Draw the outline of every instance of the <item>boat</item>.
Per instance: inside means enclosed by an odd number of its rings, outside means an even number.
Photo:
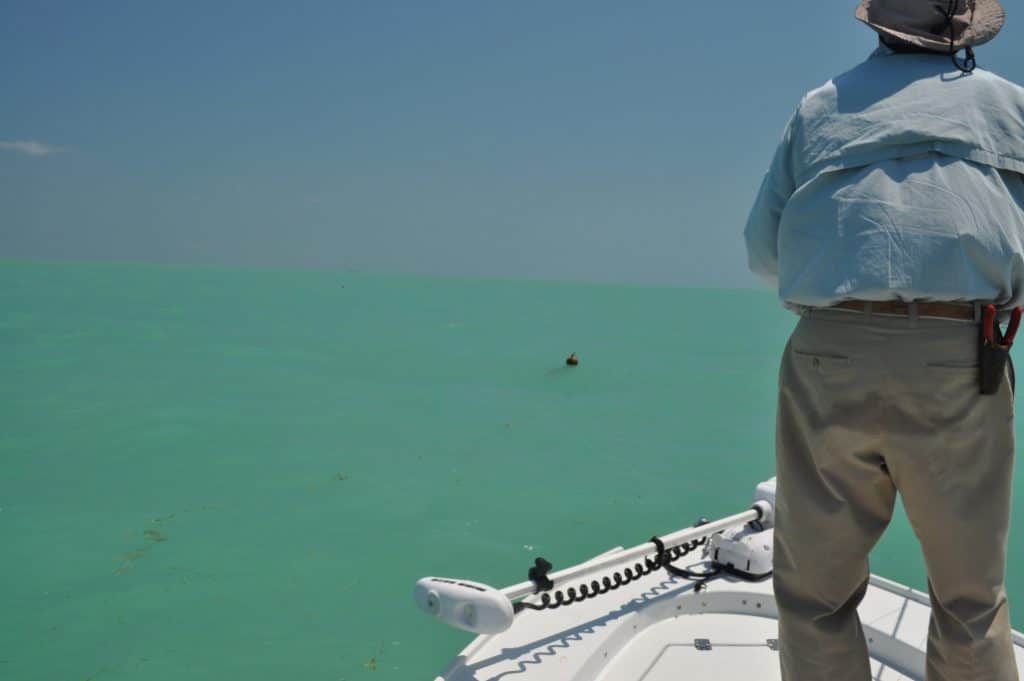
[[[479,634],[434,680],[443,681],[673,681],[684,677],[728,681],[779,680],[777,611],[772,588],[771,569],[775,478],[757,484],[752,507],[734,515],[685,528],[631,548],[615,547],[579,564],[551,573],[551,564],[540,557],[529,571],[529,580],[501,589],[466,579],[424,577],[415,584],[413,595],[418,607],[446,625]],[[879,681],[924,680],[930,604],[927,594],[873,574],[858,610],[870,655],[872,678]],[[1024,679],[1024,635],[1012,632],[1018,672]]]

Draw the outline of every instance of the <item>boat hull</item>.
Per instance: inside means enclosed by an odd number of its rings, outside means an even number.
[[[717,576],[698,590],[695,582],[657,571],[601,596],[570,605],[541,611],[525,610],[517,615],[511,628],[499,634],[478,636],[435,681],[496,681],[500,679],[534,681],[678,681],[682,672],[689,678],[772,681],[779,678],[777,612],[770,578],[750,582],[730,575]],[[871,656],[872,678],[882,681],[923,680],[930,605],[926,594],[873,575],[867,592],[858,610]],[[1014,631],[1014,644],[1018,668],[1024,679],[1024,636]]]

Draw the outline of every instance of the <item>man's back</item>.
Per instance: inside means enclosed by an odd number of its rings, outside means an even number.
[[[900,54],[882,46],[868,60],[805,96],[790,122],[746,227],[752,270],[770,279],[778,278],[780,298],[790,306],[827,306],[850,296],[866,300],[994,300],[1004,308],[1024,301],[1024,89],[986,71],[959,74],[942,55]]]

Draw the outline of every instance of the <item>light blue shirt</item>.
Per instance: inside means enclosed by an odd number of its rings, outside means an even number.
[[[982,300],[995,302],[1003,309],[1024,304],[1024,89],[980,68],[968,76],[957,72],[946,55],[896,54],[881,46],[867,61],[806,95],[789,123],[758,195],[745,230],[750,269],[778,288],[780,299],[789,308],[828,306],[845,299],[876,300]]]

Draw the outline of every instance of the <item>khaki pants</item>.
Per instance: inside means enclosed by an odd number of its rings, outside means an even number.
[[[980,396],[977,381],[977,325],[971,322],[924,318],[914,319],[830,310],[806,311],[790,339],[781,364],[777,430],[777,494],[774,585],[779,611],[780,662],[784,681],[869,681],[870,675],[866,644],[856,609],[868,586],[868,555],[890,521],[897,492],[901,498],[926,560],[932,608],[927,657],[927,681],[1017,681],[1004,581],[1014,448],[1012,393],[1007,375],[997,395]]]

